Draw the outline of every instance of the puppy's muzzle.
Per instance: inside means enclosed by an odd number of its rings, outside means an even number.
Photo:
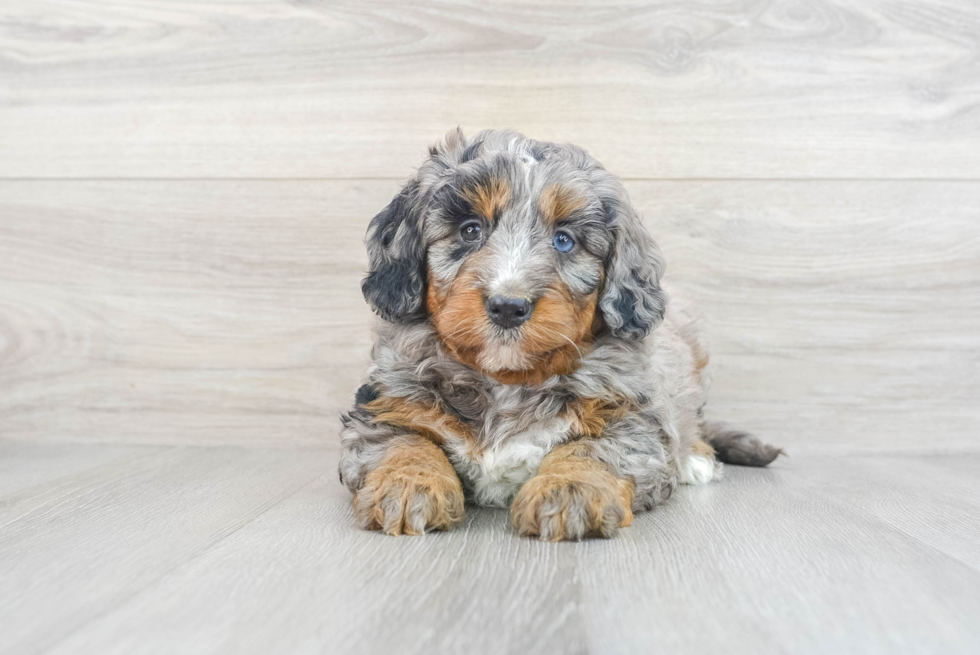
[[[529,319],[533,310],[533,304],[528,300],[521,298],[514,298],[502,296],[493,296],[486,301],[485,306],[488,317],[495,324],[504,328],[513,328],[521,325]]]

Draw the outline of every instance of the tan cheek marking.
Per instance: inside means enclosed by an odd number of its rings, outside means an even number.
[[[526,344],[530,352],[542,352],[563,345],[569,345],[569,341],[578,345],[590,343],[592,335],[591,330],[596,304],[596,293],[577,301],[569,290],[563,285],[558,288],[554,288],[539,299],[531,316],[524,329]]]
[[[402,398],[387,396],[382,396],[365,405],[365,409],[374,415],[373,422],[408,428],[416,431],[437,444],[442,444],[449,440],[463,440],[474,443],[475,438],[470,428],[455,417],[446,413],[435,407],[415,403]]]
[[[587,297],[584,302],[577,306],[576,316],[577,320],[576,328],[579,335],[579,340],[583,342],[590,342],[593,335],[593,327],[596,310],[598,294],[594,292]]]
[[[546,187],[540,195],[538,203],[541,214],[545,221],[552,224],[567,218],[574,212],[586,206],[586,199],[571,188],[560,183],[555,183]]]
[[[481,215],[489,221],[493,222],[497,214],[510,200],[511,192],[509,183],[505,178],[495,175],[485,182],[465,189],[461,192],[471,205],[474,211]]]
[[[432,317],[437,316],[440,312],[445,298],[439,292],[434,277],[430,271],[428,278],[427,301],[426,300],[428,314]]]
[[[481,251],[469,256],[447,289],[438,289],[431,276],[427,301],[430,319],[446,348],[458,359],[464,363],[478,369],[476,362],[484,345],[484,331],[487,323],[482,292],[477,287],[477,279],[473,271],[478,268],[484,255]]]
[[[533,367],[525,371],[507,372],[493,376],[504,384],[539,384],[553,376],[571,373],[578,365],[580,352],[591,343],[595,314],[597,294],[593,293],[585,299],[576,302],[567,288],[563,287],[544,296],[539,300],[531,317],[524,329],[524,345],[528,352],[541,353]]]
[[[579,351],[591,342],[596,315],[597,292],[582,299],[575,299],[568,288],[561,285],[539,300],[530,319],[523,329],[522,345],[529,354],[537,354],[534,366],[526,370],[483,372],[503,384],[539,384],[553,376],[571,373],[578,365]],[[427,304],[430,318],[447,349],[462,362],[480,371],[479,358],[485,344],[484,332],[487,325],[483,294],[476,286],[477,280],[470,267],[479,267],[481,253],[475,253],[460,271],[448,290],[440,290],[430,276]]]

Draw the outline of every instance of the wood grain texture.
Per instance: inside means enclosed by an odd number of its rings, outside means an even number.
[[[738,0],[731,2],[545,2],[200,2],[190,3],[9,0],[0,7],[0,177],[404,177],[430,143],[451,128],[516,127],[537,138],[583,144],[619,176],[652,178],[975,178],[980,172],[980,74],[980,7],[968,0]]]
[[[29,442],[0,441],[0,508],[5,507],[12,502],[11,496],[16,492],[32,494],[31,489],[58,479],[79,473],[125,457],[146,452],[146,448],[122,445],[109,445],[93,449],[83,444],[65,444],[55,450],[43,443]]]
[[[125,600],[166,573],[198,555],[319,476],[331,462],[318,452],[276,450],[149,448],[139,455],[121,459],[73,476],[67,476],[0,499],[0,596],[3,606],[0,616],[0,650],[11,653],[39,652]],[[55,462],[64,445],[53,448]]]
[[[335,2],[8,0],[0,4],[0,654],[267,653],[971,653],[980,651],[980,119],[980,4],[967,0],[510,1]],[[367,221],[387,203],[433,141],[454,128],[516,127],[536,138],[582,144],[622,178],[666,255],[671,291],[703,308],[714,345],[710,416],[749,429],[790,451],[769,470],[727,469],[723,481],[685,489],[611,541],[548,545],[515,537],[502,510],[469,509],[466,523],[453,533],[395,539],[354,529],[348,492],[336,481],[338,419],[368,365],[371,316],[359,293]]]
[[[779,461],[768,471],[728,467],[724,480],[702,487],[682,487],[665,507],[640,516],[613,540],[551,545],[514,536],[505,511],[468,508],[468,521],[453,533],[394,538],[355,529],[348,494],[334,478],[335,455],[318,456],[309,463],[328,472],[310,485],[300,485],[297,452],[218,449],[172,449],[147,459],[142,473],[107,478],[97,491],[62,498],[51,510],[76,519],[23,521],[4,534],[0,562],[16,574],[3,582],[11,590],[31,572],[37,584],[2,598],[21,598],[14,615],[4,612],[1,620],[30,619],[0,632],[0,652],[26,653],[391,653],[525,652],[530,653],[706,653],[972,652],[980,646],[980,561],[961,558],[963,544],[980,536],[976,519],[953,526],[947,518],[980,500],[977,478],[962,473],[980,466],[977,455],[949,457],[807,456]],[[84,592],[104,609],[84,608],[89,621],[79,624],[80,595],[58,596],[53,577],[65,588]],[[899,520],[878,502],[884,497],[899,506],[914,497],[913,508]],[[154,497],[142,522],[125,520],[155,490],[172,490]],[[204,492],[239,502],[196,502]],[[226,525],[220,537],[201,525]],[[275,490],[258,511],[262,489]],[[139,553],[119,559],[135,543]],[[952,494],[960,507],[946,508]]]
[[[878,454],[869,457],[833,458],[815,459],[813,464],[807,463],[814,481],[825,495],[846,500],[891,526],[980,571],[980,487],[977,483],[978,462],[976,456],[950,455],[914,457]]]
[[[399,188],[390,181],[5,182],[0,183],[0,242],[0,386],[0,434],[17,439],[261,445],[336,445],[337,414],[345,408],[368,364],[371,317],[358,288],[366,263],[362,239],[367,222]],[[714,386],[709,407],[710,416],[747,427],[796,453],[831,449],[940,452],[978,448],[980,344],[980,182],[633,182],[627,187],[666,254],[672,289],[705,310],[714,347]]]

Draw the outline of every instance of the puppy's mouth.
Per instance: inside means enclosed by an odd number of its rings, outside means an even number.
[[[593,316],[594,303],[575,303],[568,294],[559,289],[531,298],[515,294],[485,295],[477,285],[458,286],[445,296],[437,295],[430,286],[430,315],[443,343],[456,358],[506,384],[535,384],[555,374],[567,372],[574,369],[583,351]]]

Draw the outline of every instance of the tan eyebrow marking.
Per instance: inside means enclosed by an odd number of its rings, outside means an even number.
[[[553,183],[544,189],[539,198],[539,208],[543,217],[550,225],[569,217],[574,212],[586,206],[586,199],[571,188],[561,183]]]
[[[478,184],[472,187],[467,188],[462,191],[463,195],[470,203],[475,211],[491,222],[495,219],[496,213],[510,201],[511,191],[509,183],[506,179],[498,175],[492,175],[487,182]]]

